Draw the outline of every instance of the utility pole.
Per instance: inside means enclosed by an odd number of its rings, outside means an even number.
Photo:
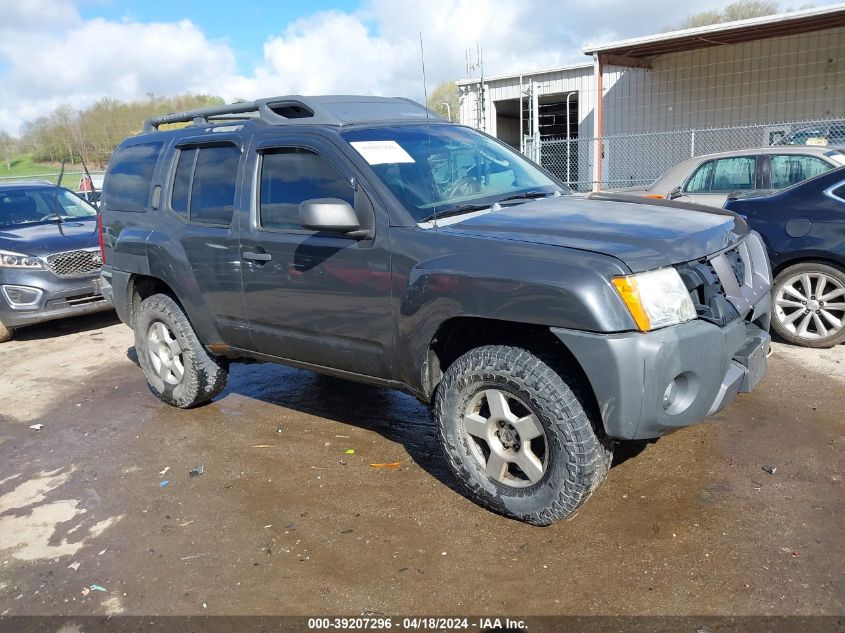
[[[466,50],[467,75],[472,76],[477,70],[480,73],[479,90],[476,106],[478,127],[486,131],[486,104],[484,80],[483,51],[478,43],[477,41],[476,46],[475,58],[470,48]]]

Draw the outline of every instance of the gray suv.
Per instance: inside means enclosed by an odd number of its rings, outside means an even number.
[[[737,393],[752,391],[765,372],[769,345],[771,271],[762,242],[735,213],[682,203],[603,196],[587,199],[566,195],[563,183],[504,144],[473,129],[450,124],[414,102],[399,98],[286,96],[162,116],[146,121],[144,132],[123,142],[110,160],[101,202],[104,255],[103,286],[121,319],[133,328],[139,361],[154,394],[170,405],[187,408],[209,401],[225,387],[229,361],[243,359],[277,362],[405,391],[432,405],[447,460],[468,497],[493,510],[541,526],[572,514],[607,475],[615,441],[655,437],[702,420],[726,406]],[[165,131],[159,125],[183,122],[189,126]]]

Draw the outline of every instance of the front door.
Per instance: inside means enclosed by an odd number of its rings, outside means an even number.
[[[252,211],[242,224],[241,251],[245,309],[252,337],[252,349],[258,353],[380,378],[389,377],[393,330],[390,302],[390,269],[387,215],[374,208],[365,187],[341,152],[332,142],[318,135],[290,132],[272,141],[265,139],[250,150],[254,182]],[[304,229],[299,221],[299,203],[316,198],[337,198],[352,204],[358,215],[375,214],[375,236],[367,239],[357,239],[340,234],[318,233]]]
[[[734,157],[728,157],[710,161],[703,163],[688,181],[683,189],[683,196],[674,199],[715,207],[722,207],[730,193],[761,188],[759,161],[757,155],[743,155]]]

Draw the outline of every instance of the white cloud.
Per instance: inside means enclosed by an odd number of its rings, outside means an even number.
[[[187,20],[170,23],[117,22],[98,19],[82,21],[75,12],[65,18],[75,26],[58,30],[26,25],[27,14],[14,21],[21,26],[12,28],[4,21],[0,26],[0,128],[16,131],[22,122],[46,114],[62,103],[79,109],[105,96],[126,100],[136,98],[150,92],[165,94],[209,91],[216,87],[220,77],[231,75],[235,66],[234,54],[228,44],[208,39],[196,25]]]
[[[3,19],[1,28],[5,30],[36,28],[42,30],[71,26],[77,24],[80,20],[72,0],[37,0],[13,1],[5,3],[2,9]]]
[[[313,94],[328,93],[387,94],[422,99],[419,34],[423,33],[429,90],[440,81],[465,77],[465,50],[481,43],[487,76],[590,60],[579,52],[584,43],[650,33],[682,19],[691,11],[688,5],[671,0],[599,0],[587,4],[578,0],[523,0],[516,2],[489,0],[366,0],[358,12],[323,11],[287,25],[281,33],[269,36],[263,46],[263,60],[245,75],[236,73],[235,53],[227,42],[209,39],[192,21],[150,23],[81,19],[72,0],[28,0],[4,6],[0,32],[0,129],[16,131],[22,122],[47,113],[62,103],[81,108],[104,96],[130,100],[148,93],[169,94],[201,91],[231,99],[290,93]],[[723,7],[730,0],[704,0],[694,10]]]

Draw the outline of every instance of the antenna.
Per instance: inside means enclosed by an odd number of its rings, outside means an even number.
[[[484,93],[484,77],[483,50],[477,41],[475,55],[473,59],[472,49],[466,49],[467,76],[471,76],[476,71],[480,71],[479,89],[478,98],[476,104],[477,128],[481,129],[485,129],[486,113],[486,101]]]
[[[426,127],[428,139],[428,155],[427,160],[430,166],[431,160],[431,137],[430,122],[427,91],[427,87],[425,70],[424,51],[422,31],[420,34],[420,42],[421,62],[422,78],[425,102],[426,122]],[[437,212],[437,207],[436,200],[434,197],[434,192],[432,189],[432,199],[434,203],[432,209],[432,213],[434,216],[434,221],[435,231],[437,228],[437,220],[436,216]]]

